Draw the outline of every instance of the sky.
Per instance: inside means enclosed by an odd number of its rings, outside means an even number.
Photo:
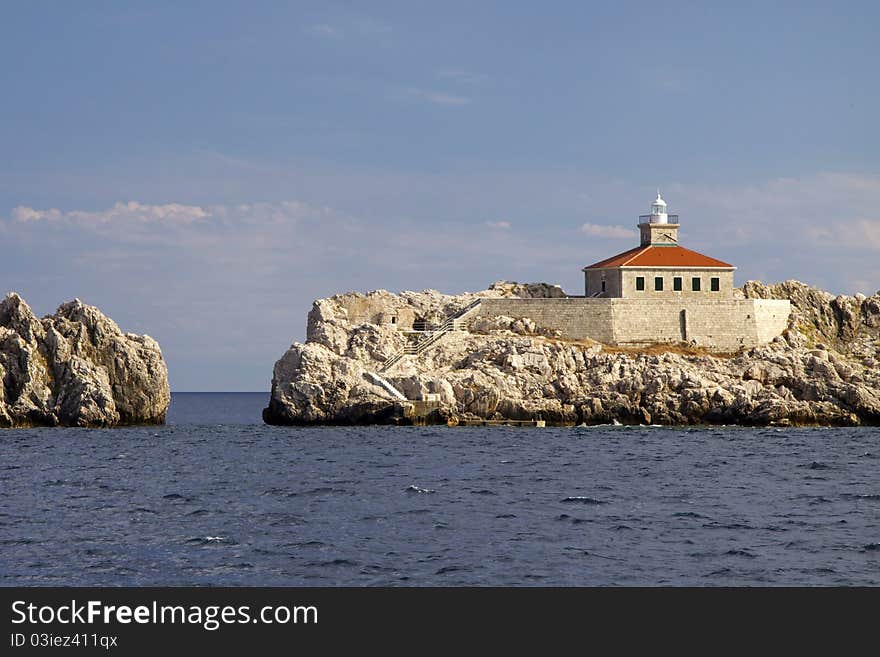
[[[800,280],[840,295],[880,290],[880,60],[880,2],[369,2],[116,2],[4,1],[0,29],[0,294],[15,290],[42,316],[73,297],[98,306],[126,331],[148,334],[160,341],[174,391],[268,391],[274,363],[293,341],[302,341],[312,300],[347,291],[436,289],[451,293],[484,289],[495,280],[556,282],[573,294],[583,293],[581,267],[637,245],[637,215],[647,213],[658,187],[681,222],[681,244],[737,265],[736,282]]]

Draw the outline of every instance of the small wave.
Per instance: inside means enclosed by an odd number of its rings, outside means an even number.
[[[277,527],[278,526],[297,525],[306,524],[306,520],[303,517],[291,514],[281,514],[269,523],[269,526]]]
[[[605,429],[611,427],[624,427],[628,425],[624,425],[615,419],[612,423],[602,424],[590,424],[582,423],[573,427],[577,429]]]
[[[478,495],[497,495],[497,493],[496,492],[489,489],[480,489],[478,490],[474,490],[470,491],[471,494]]]
[[[880,501],[880,494],[857,494],[845,493],[841,495],[845,499],[859,499],[873,501]]]
[[[726,567],[721,569],[713,571],[703,576],[705,577],[710,577],[723,576],[732,574],[732,570]]]
[[[831,467],[827,465],[813,460],[810,464],[802,466],[811,470],[828,469]]]
[[[319,548],[329,547],[325,543],[315,540],[310,540],[312,541],[284,543],[281,547],[288,548]]]
[[[596,522],[591,519],[585,519],[571,516],[563,513],[557,516],[557,520],[570,522],[570,523],[575,525]]]
[[[422,494],[429,494],[436,493],[436,490],[425,488],[415,485],[410,485],[404,490],[407,492]]]
[[[262,496],[277,495],[288,495],[288,491],[285,489],[273,487],[266,490],[261,493]]]
[[[351,567],[358,567],[361,565],[357,562],[352,560],[341,558],[336,558],[331,560],[317,563],[306,564],[309,566],[330,567],[340,567],[344,566]]]
[[[880,551],[880,542],[876,543],[869,543],[864,545],[863,547],[863,551]]]
[[[232,540],[224,536],[212,536],[199,537],[194,537],[187,540],[187,543],[194,545],[206,545],[229,544],[235,544]]]
[[[171,493],[173,494],[168,494],[163,496],[162,499],[170,500],[179,499],[187,499],[182,496],[182,495],[175,493]]]
[[[748,529],[754,529],[749,525],[737,523],[725,523],[711,522],[709,523],[705,523],[701,526],[705,528],[716,529],[731,529],[735,530]]]
[[[438,569],[435,573],[437,575],[447,574],[447,573],[470,570],[469,569],[461,566],[457,566],[453,565],[454,566],[445,566]]]
[[[561,502],[566,503],[576,503],[588,505],[597,505],[606,504],[605,501],[590,497],[586,496],[570,496],[561,500]]]
[[[695,512],[677,512],[672,514],[672,517],[683,518],[690,518],[703,519],[707,517]]]
[[[324,495],[330,493],[347,492],[341,489],[336,489],[332,487],[316,487],[316,488],[298,493],[292,492],[287,494],[288,497],[292,497],[296,496],[300,494],[305,495]]]
[[[495,516],[495,518],[502,519],[510,519],[518,517],[514,514],[500,514]]]
[[[755,559],[756,555],[744,549],[731,549],[724,554],[731,556],[741,556]]]

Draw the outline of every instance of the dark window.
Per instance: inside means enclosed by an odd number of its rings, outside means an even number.
[[[391,318],[391,322],[392,324],[396,324],[397,319],[396,316],[392,316]]]
[[[606,291],[606,281],[604,280],[602,280],[601,285],[601,291],[604,292]]]
[[[710,282],[711,290],[711,291],[716,292],[720,290],[720,279],[717,277],[712,277]]]
[[[674,277],[673,282],[673,287],[674,291],[681,291],[682,289],[682,278],[680,277]]]
[[[661,277],[655,277],[655,290],[658,291],[662,291],[663,289],[663,278]]]
[[[645,290],[645,278],[640,276],[636,278],[636,289],[637,291],[641,291]]]
[[[701,278],[697,277],[693,277],[692,280],[692,291],[700,291],[701,289]]]

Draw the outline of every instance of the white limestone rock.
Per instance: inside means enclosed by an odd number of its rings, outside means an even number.
[[[439,396],[441,406],[429,419],[440,422],[448,418],[539,419],[561,424],[611,422],[677,424],[703,423],[855,425],[880,423],[880,297],[837,297],[795,281],[769,286],[749,281],[740,293],[747,298],[789,298],[793,305],[789,328],[779,340],[729,356],[710,355],[681,345],[649,345],[642,349],[619,349],[586,342],[570,342],[542,333],[528,318],[477,317],[468,333],[450,333],[422,354],[405,357],[381,375],[413,401]],[[439,323],[447,315],[463,308],[476,296],[556,295],[558,287],[541,284],[526,285],[498,282],[481,293],[450,296],[431,290],[423,292],[348,294],[317,301],[309,319],[309,338],[305,344],[294,344],[275,366],[270,404],[263,419],[275,424],[412,422],[413,405],[395,401],[384,389],[369,382],[365,372],[380,370],[383,360],[405,345],[407,323],[421,320]],[[329,339],[339,329],[346,333]]]
[[[0,303],[0,374],[3,384],[0,394],[0,426],[113,426],[123,424],[151,424],[164,423],[170,397],[166,366],[158,344],[151,337],[122,333],[118,326],[94,307],[75,300],[59,307],[55,314],[38,320],[18,294],[10,293]]]

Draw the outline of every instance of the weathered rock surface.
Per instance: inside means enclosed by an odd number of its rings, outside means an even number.
[[[24,301],[15,293],[9,293],[0,304],[0,427],[37,426],[59,426],[102,427],[126,424],[163,424],[170,399],[166,366],[158,344],[151,337],[122,333],[117,324],[93,307],[76,300],[61,305],[53,315],[38,319]]]
[[[788,329],[771,343],[723,357],[682,346],[659,345],[637,349],[610,348],[596,343],[566,341],[539,327],[528,318],[480,317],[471,324],[471,333],[450,333],[419,356],[406,356],[381,375],[411,400],[439,399],[431,419],[441,422],[448,418],[542,419],[550,423],[627,423],[658,424],[729,423],[753,425],[819,424],[832,425],[880,424],[880,295],[834,296],[793,280],[775,285],[747,282],[739,293],[747,297],[790,299],[793,307]],[[527,286],[500,282],[482,293],[451,296],[434,292],[346,294],[316,301],[309,318],[306,344],[295,343],[275,365],[271,398],[263,420],[276,424],[411,423],[415,405],[397,401],[365,373],[380,372],[383,362],[406,345],[407,335],[385,319],[407,313],[437,322],[463,308],[477,296],[561,296],[559,287],[540,284]]]

